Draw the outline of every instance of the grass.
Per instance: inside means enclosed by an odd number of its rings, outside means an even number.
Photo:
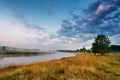
[[[15,66],[15,65],[0,69],[0,80],[120,80],[120,55],[107,55],[103,56],[97,55],[97,56],[90,54],[80,54],[74,57],[64,58],[63,58],[59,60],[53,60],[46,62],[33,63],[28,65],[21,65]]]

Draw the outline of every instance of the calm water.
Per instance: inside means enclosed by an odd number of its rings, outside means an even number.
[[[55,59],[59,59],[64,57],[75,56],[75,53],[69,53],[58,52],[51,54],[52,53],[48,54],[43,54],[37,55],[33,55],[29,56],[31,55],[28,56],[24,55],[26,56],[22,55],[23,56],[19,55],[15,56],[16,55],[5,55],[4,57],[0,55],[0,67],[2,67],[15,64],[28,64],[34,62],[39,62],[51,60]]]

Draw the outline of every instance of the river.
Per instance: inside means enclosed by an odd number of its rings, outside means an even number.
[[[45,54],[35,55],[31,55],[25,56],[27,55],[23,56],[25,55],[20,56],[22,55],[13,56],[15,55],[11,55],[1,56],[0,54],[0,67],[4,67],[10,65],[26,64],[32,63],[35,62],[40,62],[52,60],[56,59],[60,59],[64,57],[76,56],[75,55],[77,54],[73,53],[70,53],[60,52],[57,52],[53,53]]]

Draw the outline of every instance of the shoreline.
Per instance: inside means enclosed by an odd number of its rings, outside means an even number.
[[[65,80],[63,79],[70,80],[70,79],[77,80],[81,79],[84,80],[88,79],[91,80],[98,80],[96,79],[105,80],[119,80],[120,78],[120,67],[119,69],[120,61],[120,55],[113,55],[105,56],[86,54],[82,54],[72,57],[70,57],[59,59],[52,60],[44,62],[36,62],[31,64],[23,65],[16,65],[18,66],[13,65],[8,67],[2,68],[0,69],[0,73],[3,73],[1,74],[0,75],[0,80],[7,80],[9,77],[9,80],[17,80],[15,79],[24,80],[43,80]]]

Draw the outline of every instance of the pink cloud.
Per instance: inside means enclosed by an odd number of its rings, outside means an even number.
[[[104,10],[105,6],[103,5],[99,5],[99,6],[95,13],[97,15],[102,11]]]
[[[101,13],[102,11],[110,9],[113,5],[114,6],[115,5],[105,4],[100,4],[98,8],[95,13],[95,15],[97,15]]]

